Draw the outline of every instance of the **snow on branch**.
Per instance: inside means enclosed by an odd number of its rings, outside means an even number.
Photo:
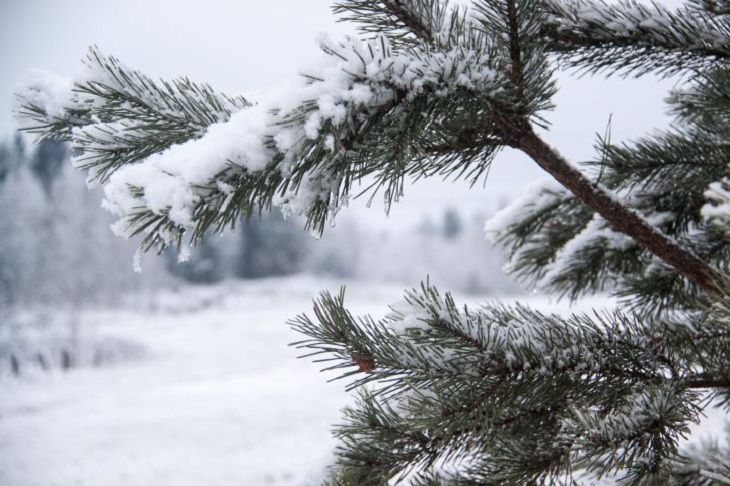
[[[227,121],[232,113],[251,105],[244,97],[230,97],[216,92],[208,85],[194,83],[186,78],[156,81],[140,72],[129,68],[112,56],[105,55],[93,46],[84,61],[86,69],[78,79],[65,79],[49,73],[37,73],[16,91],[17,103],[16,113],[23,129],[44,138],[54,138],[68,141],[82,154],[74,160],[78,167],[92,170],[91,178],[103,181],[118,167],[134,162],[178,144],[201,136],[209,125]]]
[[[487,235],[509,251],[508,272],[530,286],[576,298],[588,292],[608,291],[646,309],[693,307],[700,296],[671,268],[619,232],[603,217],[599,217],[563,188],[551,183],[545,186],[539,184],[487,222]],[[585,163],[590,177],[616,192],[622,204],[643,215],[646,221],[720,268],[725,258],[723,239],[714,228],[722,229],[723,207],[722,183],[717,182],[727,175],[727,147],[711,131],[723,118],[703,117],[707,130],[693,130],[689,135],[678,131],[656,133],[653,137],[614,145],[598,142],[599,159]],[[690,100],[685,102],[683,109],[690,109]],[[712,183],[712,189],[703,194]],[[713,113],[720,108],[713,106]]]
[[[495,214],[486,222],[485,231],[488,239],[509,249],[509,258],[505,270],[531,286],[537,285],[550,270],[561,248],[578,235],[593,216],[593,212],[579,203],[572,194],[553,180],[546,180],[535,183],[526,190],[524,195]]]
[[[458,306],[450,294],[443,295],[426,281],[420,287],[407,292],[402,301],[395,305],[384,319],[376,321],[369,317],[357,318],[346,311],[343,290],[336,297],[324,292],[314,308],[315,322],[304,314],[291,321],[289,325],[309,338],[294,345],[318,355],[329,355],[337,364],[331,369],[342,369],[356,365],[366,376],[353,383],[352,387],[368,382],[408,377],[407,381],[389,385],[389,391],[402,390],[417,383],[431,383],[435,380],[481,380],[498,377],[505,373],[520,373],[525,370],[539,370],[543,373],[562,371],[568,373],[597,370],[612,360],[622,360],[614,348],[623,346],[645,348],[655,331],[656,323],[644,323],[630,316],[617,314],[575,315],[567,319],[534,311],[524,306],[482,305],[475,310]],[[369,360],[368,366],[363,366],[362,360]]]
[[[672,10],[656,2],[648,4],[633,0],[611,3],[601,0],[547,0],[546,5],[549,14],[546,21],[546,33],[556,51],[563,53],[563,58],[567,64],[591,72],[619,72],[628,74],[641,75],[651,72],[669,75],[692,68],[703,67],[709,62],[725,62],[730,59],[730,23],[725,19],[691,7]]]
[[[726,177],[721,180],[711,183],[705,192],[707,202],[702,209],[702,216],[707,220],[723,229],[726,234],[730,235],[730,178]]]

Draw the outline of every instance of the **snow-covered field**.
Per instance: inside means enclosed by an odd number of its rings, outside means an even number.
[[[73,339],[81,343],[123,343],[135,352],[95,366],[92,358],[67,371],[42,372],[37,368],[20,370],[20,378],[0,374],[0,486],[100,485],[264,485],[317,483],[330,459],[334,442],[329,433],[330,425],[339,419],[339,409],[349,401],[341,382],[328,383],[313,363],[296,359],[297,351],[286,345],[299,337],[284,324],[287,319],[311,308],[311,299],[322,289],[337,290],[339,283],[301,277],[247,282],[229,282],[209,287],[188,287],[141,299],[144,303],[113,310],[90,310],[76,313],[77,329]],[[347,294],[351,309],[357,313],[385,314],[388,304],[398,300],[402,287],[351,284]],[[544,299],[529,299],[541,307],[564,312],[567,303],[552,308]]]

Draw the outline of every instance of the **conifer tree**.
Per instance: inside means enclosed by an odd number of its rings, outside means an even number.
[[[290,322],[306,338],[297,344],[349,380],[359,397],[336,429],[339,442],[331,484],[382,484],[400,479],[412,484],[561,484],[602,479],[638,484],[730,484],[730,452],[719,445],[680,451],[680,440],[708,406],[730,404],[730,300],[726,297],[730,216],[730,117],[730,1],[693,0],[677,10],[631,0],[479,0],[451,5],[442,0],[339,0],[334,13],[359,26],[361,37],[321,42],[326,59],[306,73],[298,89],[253,100],[228,96],[190,80],[156,81],[92,47],[86,61],[90,72],[78,81],[39,76],[18,93],[20,117],[26,129],[45,138],[69,140],[77,152],[76,163],[104,186],[107,207],[120,217],[116,229],[122,236],[140,236],[144,250],[196,242],[209,230],[222,230],[274,206],[305,216],[307,228],[318,234],[352,195],[380,193],[388,204],[399,200],[407,181],[436,176],[481,181],[501,148],[510,147],[526,154],[553,178],[489,222],[487,232],[510,251],[510,272],[530,284],[574,298],[604,289],[627,302],[622,310],[558,317],[517,305],[486,304],[476,309],[462,306],[427,282],[412,291],[383,320],[353,316],[346,308],[344,293],[320,295],[312,316],[300,315]],[[594,75],[679,76],[682,82],[668,97],[676,121],[672,129],[621,145],[600,141],[594,162],[576,167],[541,138],[556,89],[554,72],[561,69]]]

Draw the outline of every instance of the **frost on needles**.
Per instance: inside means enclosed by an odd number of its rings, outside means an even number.
[[[335,431],[341,440],[329,481],[333,484],[382,484],[399,480],[409,484],[592,484],[597,480],[638,484],[730,484],[730,451],[715,444],[683,451],[679,441],[708,406],[728,407],[730,395],[730,303],[727,279],[730,226],[730,73],[730,4],[724,1],[694,0],[676,10],[632,0],[475,0],[452,5],[436,0],[342,0],[334,5],[335,13],[358,26],[361,37],[321,41],[323,61],[304,70],[297,82],[254,99],[225,95],[188,79],[154,80],[92,47],[82,77],[69,80],[38,73],[17,91],[21,127],[41,137],[68,140],[77,153],[74,163],[104,188],[105,206],[120,218],[114,229],[125,237],[140,237],[143,250],[199,241],[209,229],[220,231],[273,206],[305,216],[308,229],[318,234],[352,196],[381,194],[387,206],[402,196],[405,183],[433,176],[481,181],[501,148],[521,150],[551,176],[486,224],[488,236],[508,248],[510,272],[527,283],[574,299],[598,291],[609,291],[624,300],[623,310],[558,317],[518,306],[461,307],[427,282],[407,294],[382,321],[350,314],[343,295],[323,294],[315,303],[313,318],[303,314],[290,323],[306,337],[297,344],[349,380],[360,396]],[[559,69],[592,74],[681,76],[668,101],[676,120],[672,129],[619,145],[599,138],[595,160],[576,167],[541,138],[556,89],[552,74]]]

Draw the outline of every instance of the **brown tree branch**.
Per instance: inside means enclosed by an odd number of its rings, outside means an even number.
[[[704,376],[686,380],[685,383],[688,388],[697,389],[730,389],[730,378],[720,378],[708,377]]]
[[[559,152],[544,141],[528,126],[515,126],[508,127],[510,144],[532,158],[536,163],[576,196],[579,200],[599,214],[617,230],[629,236],[649,251],[664,261],[700,288],[711,294],[717,294],[722,276],[692,252],[682,247],[674,240],[649,223],[640,215],[624,205],[600,185],[596,185],[564,158]]]

